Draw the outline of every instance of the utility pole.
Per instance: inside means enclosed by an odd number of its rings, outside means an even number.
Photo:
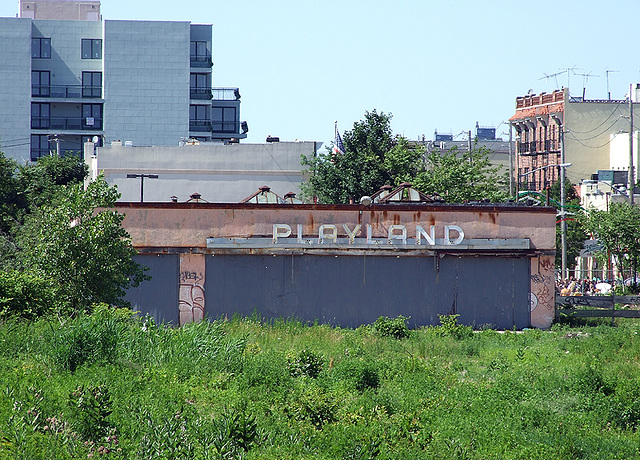
[[[566,279],[567,277],[567,255],[566,236],[567,230],[565,216],[564,212],[565,212],[565,167],[560,167],[560,196],[561,218],[561,273],[561,278]],[[561,163],[565,165],[564,127],[564,125],[560,125],[559,129],[560,139],[561,159]]]
[[[633,98],[632,96],[633,84],[630,84],[629,88],[629,118],[630,122],[629,137],[629,155],[628,186],[629,200],[632,205],[634,204],[635,175],[634,172],[634,163],[633,159],[634,153],[633,141],[634,135],[633,108]]]
[[[468,149],[469,153],[471,153],[472,147],[472,142],[471,133],[472,133],[470,129],[468,132]]]
[[[513,197],[514,189],[514,164],[512,152],[512,125],[513,124],[509,123],[509,146],[508,144],[509,154],[510,173],[509,190],[510,196]],[[517,196],[516,199],[517,201]]]

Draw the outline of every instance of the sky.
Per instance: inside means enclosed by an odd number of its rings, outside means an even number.
[[[240,118],[250,126],[246,142],[263,143],[269,134],[284,140],[321,141],[327,146],[334,140],[334,122],[342,134],[372,110],[392,114],[391,130],[410,139],[433,139],[434,131],[453,134],[456,139],[467,139],[461,133],[474,130],[477,121],[481,127],[495,127],[497,135],[508,135],[507,119],[515,113],[515,97],[569,87],[572,95],[582,95],[584,89],[587,98],[606,99],[608,87],[613,99],[624,99],[630,84],[640,82],[640,59],[635,57],[637,38],[633,23],[640,15],[640,1],[542,0],[531,3],[501,0],[486,2],[468,0],[321,0],[206,0],[101,0],[103,20],[180,20],[213,25],[213,87],[239,87],[242,97]],[[18,0],[0,0],[0,16],[14,17],[18,11]]]

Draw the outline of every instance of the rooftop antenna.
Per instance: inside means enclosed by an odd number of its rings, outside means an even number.
[[[556,90],[559,89],[559,85],[558,81],[557,76],[565,72],[563,71],[560,72],[558,72],[551,74],[547,75],[549,74],[544,73],[544,77],[539,78],[539,80],[545,79],[547,81],[551,78],[553,78],[555,82],[555,88]]]
[[[566,72],[567,74],[567,88],[570,88],[570,77],[571,73],[574,73],[575,75],[576,65],[572,66],[574,67],[564,68],[560,70],[562,71],[558,73],[561,74]]]
[[[579,76],[583,76],[583,91],[582,98],[583,102],[585,99],[586,88],[586,84],[588,80],[589,77],[599,77],[599,75],[594,75],[590,72],[586,73],[576,73],[574,70],[574,74]]]
[[[611,100],[611,95],[609,87],[609,73],[616,72],[620,72],[616,70],[605,70],[607,83],[607,90],[608,100]]]

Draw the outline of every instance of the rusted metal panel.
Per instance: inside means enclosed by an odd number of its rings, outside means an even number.
[[[346,327],[353,327],[374,322],[380,316],[410,316],[410,326],[435,325],[439,323],[438,315],[459,314],[461,323],[476,326],[489,325],[499,328],[530,327],[529,303],[530,283],[528,258],[438,256],[434,257],[324,256],[294,255],[225,255],[206,255],[206,314],[211,318],[236,314],[251,315],[255,310],[265,318],[294,317],[303,321],[313,321]]]
[[[179,322],[179,312],[178,308],[179,298],[179,255],[160,254],[162,255],[138,255],[133,257],[136,262],[149,268],[146,273],[151,276],[151,280],[142,282],[138,287],[129,289],[126,293],[125,299],[131,302],[133,309],[152,316],[157,323],[165,322],[177,326]]]

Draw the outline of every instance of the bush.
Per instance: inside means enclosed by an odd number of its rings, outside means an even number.
[[[317,378],[322,370],[322,367],[324,363],[324,359],[320,354],[307,350],[303,350],[296,356],[289,356],[287,360],[290,374],[294,377],[306,375],[312,378]]]
[[[13,315],[31,320],[44,315],[51,311],[55,303],[53,290],[47,281],[34,275],[15,271],[9,272],[0,272],[0,318],[2,318]]]
[[[458,318],[460,315],[456,314],[454,315],[438,315],[441,325],[434,327],[437,333],[442,336],[449,336],[457,340],[458,340],[472,336],[473,332],[473,327],[458,324]]]
[[[394,319],[382,316],[377,319],[373,324],[373,329],[380,337],[392,337],[398,339],[407,338],[409,335],[409,330],[407,326],[407,322],[410,317],[405,317],[401,315]]]

